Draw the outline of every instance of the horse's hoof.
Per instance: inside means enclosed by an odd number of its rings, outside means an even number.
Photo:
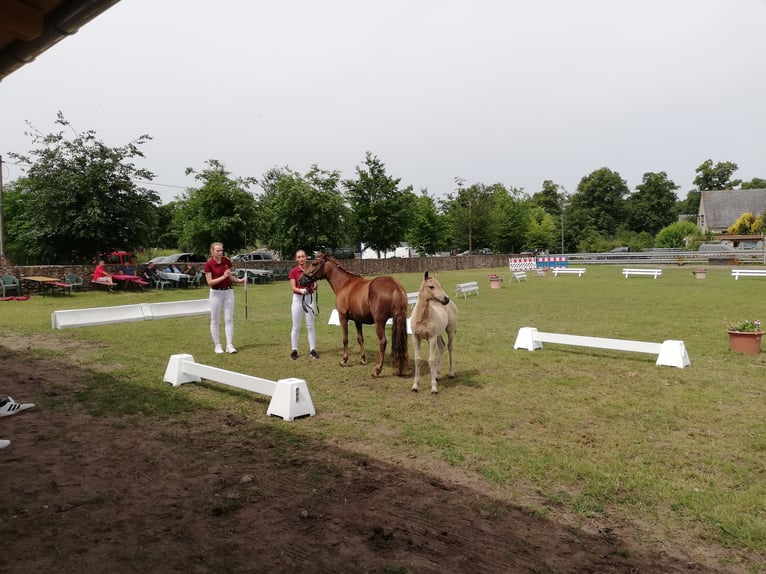
[[[438,390],[432,390],[431,393],[431,395],[436,395],[438,394]]]
[[[452,379],[456,378],[456,377],[455,373],[453,373],[449,375],[449,378]]]
[[[417,393],[419,392],[417,388],[411,388],[411,392]]]
[[[342,361],[339,364],[340,366],[344,368],[347,367],[347,363]]]

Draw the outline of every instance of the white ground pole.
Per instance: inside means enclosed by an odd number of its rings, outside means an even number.
[[[268,415],[278,416],[287,421],[308,416],[315,416],[315,410],[305,380],[294,378],[281,379],[277,382],[197,363],[191,354],[177,354],[170,357],[163,380],[177,387],[186,383],[200,382],[205,379],[272,397],[267,410]]]
[[[667,340],[662,343],[658,343],[582,336],[541,332],[532,327],[521,327],[519,331],[513,349],[526,349],[530,351],[543,348],[542,342],[624,351],[658,354],[656,365],[683,368],[691,364],[683,341],[677,340]]]

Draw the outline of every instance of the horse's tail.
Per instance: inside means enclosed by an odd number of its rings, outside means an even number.
[[[405,375],[409,365],[408,349],[407,320],[407,310],[408,304],[406,290],[401,286],[394,290],[392,304],[393,319],[392,336],[392,365],[397,376],[401,376]]]

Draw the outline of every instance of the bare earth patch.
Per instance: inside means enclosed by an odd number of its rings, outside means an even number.
[[[0,391],[22,402],[38,402],[37,408],[0,420],[0,437],[12,440],[12,445],[0,451],[3,503],[0,509],[0,571],[8,573],[51,572],[193,572],[342,572],[357,573],[529,572],[618,573],[736,572],[717,565],[714,555],[706,565],[691,559],[681,547],[669,553],[642,543],[628,529],[570,528],[498,500],[477,481],[452,479],[448,473],[428,473],[321,442],[295,444],[286,433],[222,411],[197,411],[169,420],[152,416],[96,417],[87,414],[70,395],[84,389],[90,374],[62,362],[27,358],[21,351],[30,345],[17,343],[15,351],[0,347]],[[67,406],[47,409],[44,404],[54,404],[59,396]]]

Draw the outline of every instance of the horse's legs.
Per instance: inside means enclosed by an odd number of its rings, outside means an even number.
[[[418,386],[420,378],[421,347],[421,340],[417,337],[413,336],[412,338],[414,350],[414,356],[415,370],[414,381],[410,391],[414,392],[418,392]]]
[[[374,323],[379,343],[379,354],[377,362],[374,369],[371,376],[375,377],[379,376],[382,370],[387,343],[387,340],[385,332],[385,320]]]
[[[363,326],[361,322],[355,321],[355,323],[357,334],[357,341],[359,345],[360,349],[361,359],[361,365],[367,365],[366,351],[364,343],[363,330]]]
[[[439,370],[440,372],[442,362],[445,345],[444,342],[443,335],[439,334],[437,338],[438,355],[436,363],[436,369],[435,378],[438,379],[439,377]]]
[[[440,335],[437,335],[429,340],[429,359],[428,359],[431,376],[431,394],[438,394],[437,383],[437,375],[444,344]]]
[[[449,378],[455,378],[455,373],[453,359],[453,350],[455,330],[450,331],[449,329],[447,333],[448,337],[448,341],[447,345],[449,356]]]
[[[342,330],[343,349],[343,353],[342,358],[340,364],[341,367],[346,367],[348,364],[349,355],[348,348],[348,318],[343,316],[340,317],[340,322]]]

